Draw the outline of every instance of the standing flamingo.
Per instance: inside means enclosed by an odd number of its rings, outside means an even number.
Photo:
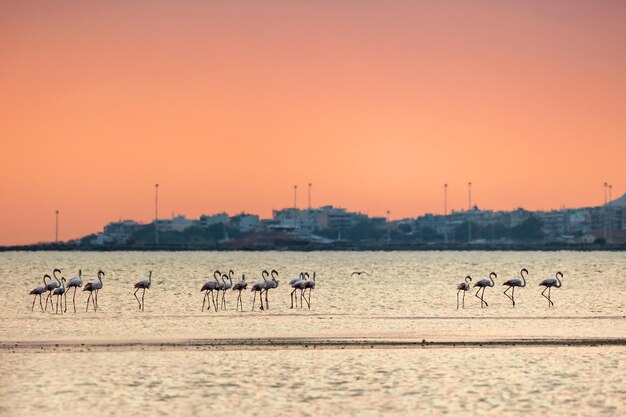
[[[97,310],[97,297],[98,291],[103,287],[102,276],[106,274],[100,269],[97,274],[97,279],[99,280],[94,280],[88,283],[84,286],[83,291],[89,291],[90,293],[87,302],[86,312],[88,311],[89,301],[92,300],[95,313]]]
[[[222,309],[226,309],[226,305],[225,296],[227,290],[231,289],[232,285],[232,276],[234,275],[234,271],[231,269],[228,274],[224,274],[223,273],[222,278],[223,283],[222,292],[223,290],[221,304],[222,302]],[[226,279],[230,280],[227,283]]]
[[[271,289],[277,288],[279,284],[279,282],[277,278],[279,273],[275,270],[271,270],[271,280],[267,280],[266,282],[265,289],[265,299],[266,303],[265,308],[269,310],[268,291]]]
[[[149,275],[148,280],[141,280],[135,283],[134,286],[135,290],[134,295],[137,300],[139,304],[139,308],[143,313],[145,305],[144,298],[145,294],[145,290],[150,288],[151,284],[151,279],[152,271],[149,271]],[[141,302],[139,299],[136,295],[139,289],[143,289]]]
[[[50,302],[51,308],[55,308],[54,307],[51,296],[52,295],[52,291],[57,288],[60,287],[61,283],[59,279],[56,275],[57,273],[61,273],[60,269],[55,268],[53,271],[53,276],[56,281],[57,282],[55,282],[51,280],[46,286],[46,291],[48,291],[48,293],[45,304],[45,310],[47,311],[48,300],[50,300]]]
[[[510,279],[504,282],[502,286],[508,286],[504,293],[512,302],[514,308],[515,306],[514,293],[515,287],[525,287],[526,285],[525,275],[528,275],[528,270],[524,267],[520,272],[521,280],[516,278],[514,279]],[[507,294],[507,291],[512,290],[511,295]]]
[[[65,295],[66,291],[65,282],[66,284],[66,278],[62,276],[61,281],[61,287],[54,289],[53,294],[57,296],[56,305],[56,314],[58,314],[59,306],[59,297],[61,300],[61,311],[62,313],[67,310],[66,309],[66,299],[65,302],[65,311],[63,308],[63,296]]]
[[[239,294],[238,294],[236,311],[238,310],[240,303],[241,305],[241,311],[243,311],[243,306],[241,298],[241,292],[247,288],[247,283],[245,279],[245,274],[242,274],[242,279],[238,282],[234,284],[232,289],[233,291],[237,290]]]
[[[254,311],[254,307],[256,298],[256,294],[258,292],[261,305],[260,310],[264,310],[262,296],[262,294],[265,289],[268,282],[266,278],[270,275],[267,270],[262,270],[262,276],[263,280],[259,280],[254,283],[251,288],[251,292],[254,292],[252,311]]]
[[[480,280],[474,284],[474,287],[479,287],[475,295],[475,296],[481,300],[481,308],[483,308],[483,304],[488,307],[488,303],[484,299],[484,294],[486,287],[493,287],[495,284],[493,278],[497,278],[496,272],[491,272],[488,279],[484,279]],[[478,294],[482,288],[482,292],[479,297]]]
[[[462,282],[457,285],[457,310],[459,307],[459,294],[462,290],[463,291],[462,304],[462,308],[464,308],[464,302],[465,292],[469,291],[470,289],[470,283],[472,279],[469,275],[465,277],[464,282]]]
[[[46,279],[52,279],[49,274],[45,274],[43,277],[43,281],[44,285],[42,286],[37,287],[30,291],[29,295],[35,295],[32,306],[31,311],[34,311],[34,307],[37,296],[39,296],[40,302],[40,306],[42,313],[44,310],[42,302],[42,294],[47,291],[47,284]]]
[[[303,288],[303,281],[305,281],[304,274],[305,273],[301,272],[300,271],[299,276],[292,278],[289,282],[290,286],[294,289],[293,290],[290,295],[291,301],[291,305],[290,307],[292,310],[294,302],[294,298],[296,298],[296,309],[297,307],[297,296],[295,296],[295,293],[299,288],[302,292]]]
[[[315,289],[316,285],[316,272],[314,271],[313,273],[312,280],[309,280],[305,281],[304,285],[304,289],[301,293],[301,298],[306,291],[306,289],[309,289],[309,296],[307,302],[309,310],[310,308],[310,301],[311,293],[312,289]],[[301,309],[302,307],[302,298],[301,300]]]
[[[214,280],[210,280],[205,283],[201,288],[201,292],[204,291],[205,295],[203,299],[202,312],[204,309],[205,303],[207,299],[209,291],[211,294],[211,298],[208,303],[208,307],[207,311],[211,311],[211,300],[215,306],[215,301],[213,292],[216,288],[218,283],[219,283],[218,278],[221,274],[219,270],[215,270],[214,273]]]
[[[556,273],[555,278],[548,278],[543,280],[539,285],[546,287],[541,293],[542,296],[547,299],[549,303],[548,306],[554,306],[554,304],[551,300],[550,292],[552,287],[561,288],[561,283],[560,278],[563,278],[563,274],[560,271]],[[548,296],[546,297],[544,293],[548,289]]]
[[[73,302],[74,312],[76,313],[75,297],[77,288],[82,287],[83,283],[82,278],[82,271],[80,268],[79,271],[78,276],[72,277],[67,283],[66,287],[68,292],[70,288],[74,288],[73,298]]]

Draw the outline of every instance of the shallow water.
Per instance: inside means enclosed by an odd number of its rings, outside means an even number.
[[[6,301],[0,305],[0,341],[65,341],[85,343],[92,341],[165,341],[194,339],[315,338],[380,340],[477,341],[535,339],[626,338],[626,254],[613,252],[383,252],[305,253],[283,252],[242,253],[188,252],[18,253],[0,253],[0,291]],[[206,413],[229,414],[236,407],[245,415],[300,415],[405,413],[424,410],[436,415],[535,415],[548,413],[566,415],[623,415],[626,349],[622,346],[578,347],[537,346],[476,348],[272,350],[265,349],[213,351],[143,350],[54,352],[42,347],[41,352],[30,349],[0,350],[0,415],[80,414],[85,408],[98,415],[124,415],[145,408],[153,414],[201,415]],[[199,290],[215,269],[232,270],[252,281],[259,279],[261,269],[278,269],[280,286],[269,294],[270,310],[251,312],[252,293],[243,293],[244,313],[234,312],[236,293],[227,294],[227,310],[200,312],[203,294]],[[68,279],[82,267],[84,281],[94,279],[98,267],[106,271],[97,313],[85,311],[86,293],[77,293],[77,314],[68,296],[68,313],[61,315],[31,311],[32,297],[27,293],[41,282],[41,276],[57,266]],[[467,292],[465,309],[456,309],[456,285],[469,273],[475,280],[486,277],[491,270],[497,272],[496,286],[485,291],[489,307],[481,309],[479,300]],[[317,272],[317,287],[311,295],[311,309],[290,309],[289,279],[302,270]],[[502,293],[501,282],[517,276],[522,266],[530,270],[527,287],[516,290],[516,308]],[[537,283],[559,270],[563,272],[563,287],[552,291],[555,307],[549,309]],[[131,284],[144,277],[153,269],[153,287],[146,292],[146,312],[139,312]],[[370,278],[349,277],[353,270],[367,270]],[[28,398],[51,397],[34,405]]]

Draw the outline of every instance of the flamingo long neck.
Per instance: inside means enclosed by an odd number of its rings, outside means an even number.
[[[56,279],[59,283],[60,285],[60,281],[58,277],[57,278],[57,273],[62,271],[58,270],[60,269],[54,269],[53,272],[54,279]]]
[[[46,278],[51,280],[52,279],[49,275],[45,274],[47,275],[44,275],[43,280],[44,286],[47,286],[47,283]]]
[[[149,274],[149,282],[151,285],[151,279],[152,271],[150,271]]]
[[[63,278],[61,284],[61,285],[63,289],[64,292],[65,290],[65,282],[66,282],[65,278]]]
[[[520,272],[521,280],[522,278],[522,283],[521,287],[525,287],[526,286],[525,273],[523,273],[527,271],[523,270]]]
[[[102,280],[101,275],[102,277],[103,273],[102,271],[99,271],[97,275],[97,277],[100,283],[101,286],[102,284]]]
[[[561,286],[561,282],[559,278],[559,274],[556,274],[556,278],[557,284],[556,283],[555,287],[560,288]]]

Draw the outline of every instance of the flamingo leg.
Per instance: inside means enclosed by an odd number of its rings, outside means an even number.
[[[57,295],[56,298],[56,305],[55,314],[58,314],[58,307],[59,299],[59,295]]]
[[[74,313],[76,313],[75,297],[76,293],[77,287],[74,287],[73,300]]]
[[[511,298],[513,303],[513,307],[515,307],[516,303],[515,302],[514,295],[515,287],[513,287],[512,292]]]
[[[92,295],[92,293],[90,292],[87,302],[86,311],[85,309],[86,313],[88,310],[90,299]]]
[[[266,290],[261,290],[259,293],[259,297],[261,305],[260,310],[264,310],[263,301],[262,297],[263,291],[268,291]]]
[[[484,302],[486,307],[488,307],[488,303],[484,300],[484,295],[486,288],[487,287],[483,287],[483,290],[481,296]]]
[[[459,294],[461,290],[458,290],[457,293],[457,310],[459,307]]]
[[[134,293],[134,296],[138,302],[138,308],[141,309],[141,303],[139,299],[136,294],[137,294],[137,293],[139,289],[138,287]]]
[[[475,294],[475,297],[479,299],[480,301],[481,299],[481,309],[483,306],[483,301],[482,297],[478,295],[478,294],[482,288],[480,286]]]
[[[64,314],[67,310],[67,292],[64,292],[63,297],[64,295]]]
[[[310,300],[311,296],[312,288],[309,288],[309,295],[307,303],[308,305],[308,309],[310,309]]]
[[[42,300],[42,296],[43,295],[39,294],[40,307],[42,312],[44,311],[43,306]]]
[[[543,291],[541,293],[542,296],[548,300],[548,305],[550,308],[551,299],[550,301],[549,297],[544,294],[546,290],[548,290],[549,287],[545,287]]]
[[[45,307],[45,311],[47,311],[48,301],[48,300],[50,296],[50,292],[49,291],[46,298]]]
[[[509,298],[513,303],[514,306],[515,304],[513,299],[507,292],[512,288],[514,288],[510,286],[504,291],[504,295],[506,295],[508,299]]]
[[[266,288],[265,293],[266,309],[269,309],[268,295],[268,291]]]
[[[33,303],[32,306],[31,311],[34,311],[34,307],[36,299],[37,299],[37,295],[35,295],[33,299]]]
[[[223,291],[222,298],[222,309],[226,310],[226,304],[225,297],[226,291]]]
[[[143,313],[145,305],[144,299],[145,293],[145,291],[146,289],[144,287],[142,294],[141,310]]]
[[[256,294],[255,292],[253,299],[253,304],[252,311],[254,311],[254,307],[256,298]]]
[[[549,287],[548,294],[548,299],[551,305],[554,306],[554,304],[551,300],[551,287]]]
[[[295,293],[297,289],[295,289],[291,292],[290,296],[291,302],[291,307],[290,305],[291,310],[293,308],[293,304],[294,294]],[[296,306],[297,308],[297,305]]]
[[[96,295],[92,296],[92,300],[94,308],[94,312],[98,311],[97,310],[97,299],[98,291],[96,288],[95,293],[95,294]]]
[[[205,290],[205,294],[203,298],[203,302],[201,311],[204,311],[204,308],[208,292],[208,290]]]
[[[464,307],[464,300],[466,291],[464,290],[463,290],[462,305],[463,309]]]

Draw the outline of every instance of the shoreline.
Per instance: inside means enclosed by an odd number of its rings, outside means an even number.
[[[626,346],[626,338],[577,338],[501,339],[479,340],[412,340],[361,338],[238,338],[224,339],[195,339],[128,341],[22,341],[0,341],[0,353],[69,352],[112,352],[135,351],[195,351],[218,350],[250,350],[323,349],[408,349],[431,348],[476,348],[521,347],[583,347]]]

